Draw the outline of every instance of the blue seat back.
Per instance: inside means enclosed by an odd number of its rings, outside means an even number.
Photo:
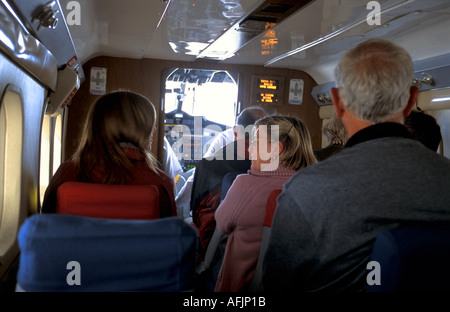
[[[421,291],[450,291],[450,225],[439,225],[398,228],[381,232],[377,237],[374,244],[371,259],[378,262],[381,274],[380,285],[368,285],[366,289],[370,292]]]
[[[155,220],[130,220],[95,218],[80,216],[52,214],[38,214],[27,219],[19,231],[18,240],[21,251],[19,269],[17,281],[20,288],[27,291],[181,291],[194,289],[195,267],[195,254],[197,242],[197,231],[182,220],[174,217]],[[80,285],[72,283],[78,277]]]

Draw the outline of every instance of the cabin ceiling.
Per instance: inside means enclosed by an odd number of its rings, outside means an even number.
[[[366,8],[368,1],[360,0],[316,0],[310,1],[290,0],[84,0],[79,0],[81,11],[81,25],[68,25],[73,41],[82,64],[94,56],[103,55],[138,59],[147,58],[188,61],[194,61],[198,58],[205,58],[231,64],[244,64],[303,70],[312,76],[319,84],[332,81],[333,70],[342,53],[352,46],[369,38],[381,36],[394,41],[407,49],[415,61],[446,54],[450,52],[450,0],[392,0],[378,1],[381,6],[380,25],[368,25],[367,16],[374,10]],[[67,8],[68,0],[59,0],[66,16],[71,11]]]

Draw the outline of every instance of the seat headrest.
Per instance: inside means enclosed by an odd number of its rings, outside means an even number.
[[[266,210],[265,219],[263,225],[263,226],[268,227],[270,228],[272,224],[273,218],[277,205],[277,198],[280,193],[281,195],[282,189],[275,189],[274,191],[273,189],[269,195],[266,205]]]
[[[66,182],[57,189],[57,203],[56,212],[62,214],[79,215],[84,216],[106,218],[133,219],[156,219],[160,217],[159,208],[159,192],[157,187],[153,185],[118,185],[76,182]]]
[[[375,240],[370,260],[379,262],[380,268],[380,275],[381,285],[367,285],[366,289],[371,292],[416,291],[450,291],[450,266],[448,265],[450,261],[450,224],[435,224],[429,225],[416,226],[397,228],[380,232]]]

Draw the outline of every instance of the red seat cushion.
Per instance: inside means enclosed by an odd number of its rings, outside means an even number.
[[[263,225],[270,228],[272,223],[273,217],[276,209],[277,203],[276,201],[278,196],[282,191],[281,189],[276,189],[270,192],[266,206],[266,213],[264,223]]]
[[[57,189],[57,207],[56,212],[62,214],[78,215],[82,216],[103,218],[122,219],[157,219],[160,217],[159,212],[159,192],[157,187],[153,185],[119,185],[71,182],[66,182]]]

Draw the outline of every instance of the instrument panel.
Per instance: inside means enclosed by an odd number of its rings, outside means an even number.
[[[193,116],[181,111],[176,111],[165,114],[165,125],[164,134],[175,153],[182,167],[185,172],[195,167],[205,153],[208,149],[209,145],[218,133],[226,130],[227,126],[210,121],[202,116]]]

